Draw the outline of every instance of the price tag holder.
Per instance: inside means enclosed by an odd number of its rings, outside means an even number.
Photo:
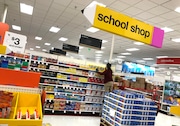
[[[54,110],[52,110],[52,113],[54,113]]]
[[[66,111],[63,112],[66,113]]]
[[[7,46],[7,48],[16,53],[21,53],[23,54],[25,50],[25,48],[27,41],[27,37],[23,35],[7,31],[6,31],[4,39],[3,45]]]
[[[66,102],[67,103],[69,103],[68,99]]]
[[[92,113],[95,114],[94,110]]]
[[[75,115],[77,112],[78,111],[74,111]]]

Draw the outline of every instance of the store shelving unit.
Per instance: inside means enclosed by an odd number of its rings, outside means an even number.
[[[70,112],[82,114],[80,113],[91,113],[95,114],[100,112],[102,105],[103,98],[104,94],[104,90],[103,77],[96,74],[95,69],[89,69],[86,65],[82,66],[77,65],[73,64],[63,63],[55,59],[50,59],[52,60],[48,62],[46,58],[35,60],[37,59],[32,59],[34,56],[30,59],[30,65],[29,70],[32,71],[42,72],[41,79],[39,85],[40,89],[41,88],[45,87],[46,91],[46,100],[45,111],[48,113],[52,114],[56,112],[66,113]]]
[[[163,101],[162,103],[161,110],[167,113],[170,113],[171,109],[170,111],[171,107],[178,106],[180,105],[180,82],[179,82],[176,80],[166,80],[163,93],[162,101]]]

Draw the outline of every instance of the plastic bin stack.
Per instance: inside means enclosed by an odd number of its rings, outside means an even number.
[[[157,111],[157,107],[153,101],[149,99],[145,99],[144,95],[136,93],[118,90],[116,90],[110,93],[106,93],[105,96],[103,108],[102,113],[102,118],[106,120],[108,122],[113,126],[131,126],[135,125],[142,126],[154,126],[155,124],[155,119]]]

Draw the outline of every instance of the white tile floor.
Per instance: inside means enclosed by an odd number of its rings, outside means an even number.
[[[53,116],[49,115],[51,116],[44,116],[43,124],[44,123],[49,123],[53,126],[99,126],[100,122],[100,118],[96,117],[92,117],[76,116]],[[154,126],[170,126],[175,125],[180,126],[180,117],[178,118],[179,117],[170,116],[159,113],[158,114],[158,115],[156,119],[156,125]]]

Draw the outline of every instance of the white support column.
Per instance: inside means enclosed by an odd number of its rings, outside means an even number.
[[[111,50],[109,59],[109,63],[112,63],[112,58],[113,54],[114,46],[115,35],[113,33],[112,39]]]
[[[4,12],[2,18],[2,23],[5,23],[7,14],[8,8],[8,6],[6,5],[4,5]]]

